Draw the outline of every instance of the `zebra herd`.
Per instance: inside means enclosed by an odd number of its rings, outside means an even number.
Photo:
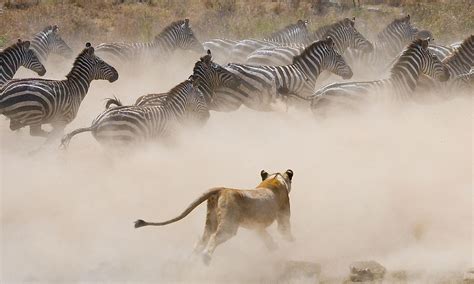
[[[188,19],[176,21],[167,26],[151,43],[103,43],[94,48],[89,42],[75,59],[71,70],[64,80],[26,79],[12,79],[21,65],[43,76],[46,72],[44,64],[51,52],[69,58],[73,50],[60,38],[58,26],[48,26],[29,41],[20,40],[0,52],[0,113],[10,118],[10,129],[15,130],[28,126],[32,136],[46,137],[48,141],[63,134],[64,129],[76,116],[93,80],[117,81],[119,76],[117,70],[109,64],[124,66],[131,63],[140,65],[148,63],[163,65],[172,53],[179,50],[202,54],[208,52],[196,62],[190,77],[167,92],[141,96],[134,105],[124,105],[117,99],[108,100],[104,111],[95,118],[90,127],[80,128],[64,136],[60,144],[67,146],[74,135],[90,131],[98,142],[105,145],[120,145],[165,139],[185,125],[204,125],[210,117],[210,111],[235,111],[242,106],[259,111],[273,111],[279,102],[291,106],[306,106],[318,117],[327,116],[331,109],[353,110],[372,102],[415,102],[418,94],[425,92],[453,93],[457,90],[466,90],[472,93],[474,81],[474,35],[450,46],[434,45],[432,32],[414,27],[408,15],[392,22],[378,34],[372,43],[356,29],[355,18],[342,20],[310,32],[307,21],[300,20],[262,39],[247,39],[241,40],[215,39],[200,43],[193,31]],[[320,82],[328,78],[331,73],[347,81],[354,76],[373,79],[368,81],[338,82],[321,86]],[[42,129],[43,124],[51,124],[53,129],[50,133]],[[388,72],[388,78],[380,80],[380,73]]]

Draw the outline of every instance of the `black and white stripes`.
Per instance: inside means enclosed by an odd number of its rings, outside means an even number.
[[[230,111],[238,109],[243,104],[252,109],[262,111],[268,111],[272,110],[272,104],[280,99],[284,99],[286,94],[297,94],[301,96],[305,96],[312,93],[317,79],[322,70],[327,70],[347,79],[352,77],[352,72],[349,66],[348,67],[341,55],[337,53],[334,47],[334,42],[330,37],[325,40],[317,41],[309,46],[298,56],[294,57],[293,64],[284,66],[259,66],[235,64],[229,64],[225,66],[226,69],[240,78],[243,83],[237,88],[224,88],[217,91],[210,109],[221,111]]]
[[[72,57],[72,50],[64,41],[59,34],[59,27],[55,25],[51,25],[46,27],[41,31],[34,35],[33,39],[31,41],[31,47],[34,51],[43,64],[47,59],[50,54],[53,53],[60,55],[66,58]]]
[[[328,85],[319,90],[312,96],[311,109],[316,114],[321,114],[328,108],[352,108],[363,102],[374,101],[410,101],[414,99],[413,94],[420,75],[425,74],[439,81],[445,81],[449,79],[449,71],[439,59],[428,50],[428,40],[423,40],[419,39],[414,41],[408,46],[395,64],[392,69],[390,78],[381,80],[362,82],[336,83]]]
[[[18,69],[22,66],[36,72],[39,76],[43,76],[46,72],[44,67],[39,60],[35,54],[30,48],[30,41],[21,41],[19,38],[18,42],[8,47],[0,52],[0,87],[13,78]]]
[[[204,50],[204,48],[195,36],[190,26],[188,19],[175,21],[163,29],[163,30],[152,42],[140,43],[125,43],[121,42],[115,43],[104,43],[97,46],[97,54],[105,58],[114,62],[123,62],[141,60],[163,60],[177,49],[187,50],[191,50],[201,54]]]
[[[99,80],[103,79],[112,82],[118,79],[118,74],[115,69],[94,55],[94,48],[88,43],[83,51],[78,55],[70,72],[65,79],[60,81],[37,79],[29,79],[13,80],[4,85],[0,92],[0,114],[7,116],[10,120],[10,129],[15,130],[26,126],[30,126],[30,134],[33,136],[49,136],[47,132],[41,129],[42,124],[51,124],[54,132],[60,133],[68,123],[70,123],[76,116],[81,103],[87,93],[92,80]]]
[[[153,95],[153,94],[142,97],[138,100],[136,105],[128,106],[123,106],[116,100],[111,101],[118,106],[107,109],[94,120],[91,127],[77,129],[64,137],[62,143],[65,147],[74,135],[84,132],[91,131],[93,135],[101,144],[114,145],[120,145],[146,141],[155,141],[160,138],[170,137],[180,126],[191,124],[203,125],[209,119],[209,104],[212,99],[213,92],[218,86],[236,87],[240,84],[240,80],[220,66],[212,62],[210,52],[195,64],[193,75],[188,79],[181,83],[165,94]]]

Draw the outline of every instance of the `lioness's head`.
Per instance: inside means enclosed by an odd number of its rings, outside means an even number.
[[[293,175],[293,171],[289,168],[286,172],[282,173],[276,173],[270,174],[264,170],[262,170],[260,174],[262,179],[262,183],[266,181],[271,182],[277,182],[283,186],[285,186],[288,192],[292,191],[291,190],[291,183]]]

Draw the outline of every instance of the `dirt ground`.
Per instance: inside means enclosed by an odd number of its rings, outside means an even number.
[[[184,131],[172,144],[143,146],[129,151],[113,152],[102,148],[88,132],[73,139],[67,152],[58,150],[57,143],[31,155],[43,143],[43,139],[30,137],[26,128],[14,133],[8,129],[8,119],[0,118],[1,238],[1,283],[40,282],[48,283],[95,282],[273,282],[278,272],[278,263],[288,260],[301,260],[321,263],[323,279],[344,279],[348,274],[351,261],[374,259],[391,271],[407,270],[416,272],[413,281],[423,283],[444,281],[454,273],[461,274],[473,265],[472,224],[472,160],[473,106],[471,97],[460,96],[450,101],[427,104],[410,104],[388,109],[369,108],[361,113],[338,114],[318,122],[307,112],[290,108],[290,112],[258,113],[243,108],[233,113],[212,113],[208,124],[202,129]],[[205,206],[200,207],[181,222],[166,227],[133,229],[133,221],[139,218],[156,221],[175,216],[205,189],[217,186],[252,188],[258,184],[260,169],[271,172],[293,168],[294,176],[291,197],[294,243],[285,243],[278,235],[274,227],[270,230],[277,240],[280,248],[270,254],[252,231],[241,229],[235,238],[219,247],[211,264],[208,268],[190,254],[204,226]],[[104,107],[104,98],[115,96],[129,104],[142,94],[165,91],[188,77],[199,54],[171,59],[180,62],[172,67],[140,72],[119,70],[121,78],[116,83],[94,82],[80,109],[77,119],[67,127],[67,131],[87,126]],[[47,73],[47,78],[63,78],[73,61],[53,58]],[[22,70],[17,77],[34,76],[32,72]]]

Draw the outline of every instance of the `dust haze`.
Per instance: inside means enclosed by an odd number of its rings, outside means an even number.
[[[43,139],[29,136],[28,129],[11,132],[6,119],[0,119],[1,149],[1,282],[145,282],[268,282],[275,278],[277,263],[288,260],[301,260],[321,263],[324,277],[340,279],[346,277],[351,261],[374,259],[390,270],[419,271],[422,281],[464,271],[472,265],[472,201],[472,161],[473,105],[470,97],[460,96],[449,101],[426,104],[411,104],[389,109],[370,108],[360,113],[338,114],[323,121],[316,121],[309,111],[291,109],[287,112],[260,113],[241,108],[238,112],[224,113],[213,112],[205,128],[184,130],[176,139],[163,145],[143,145],[131,151],[109,151],[101,147],[88,132],[73,139],[67,151],[57,150],[58,143],[31,154],[43,144]],[[201,206],[182,221],[168,226],[134,229],[133,221],[139,218],[151,221],[160,221],[177,215],[203,191],[216,186],[252,188],[259,183],[261,168],[270,172],[283,171],[289,168],[295,172],[291,194],[293,243],[287,243],[280,238],[273,225],[270,231],[280,247],[274,252],[268,252],[254,233],[241,228],[236,237],[218,247],[209,267],[204,266],[200,259],[192,256],[193,247],[204,228],[205,206]],[[153,92],[164,92],[188,77],[199,55],[186,55],[176,67],[127,73],[118,67],[121,78],[115,83],[94,80],[75,121],[65,131],[87,126],[104,108],[104,99],[115,95],[125,103],[133,103],[138,96]],[[52,59],[46,78],[62,78],[69,70],[73,60]],[[22,70],[17,77],[34,76],[30,71]]]

